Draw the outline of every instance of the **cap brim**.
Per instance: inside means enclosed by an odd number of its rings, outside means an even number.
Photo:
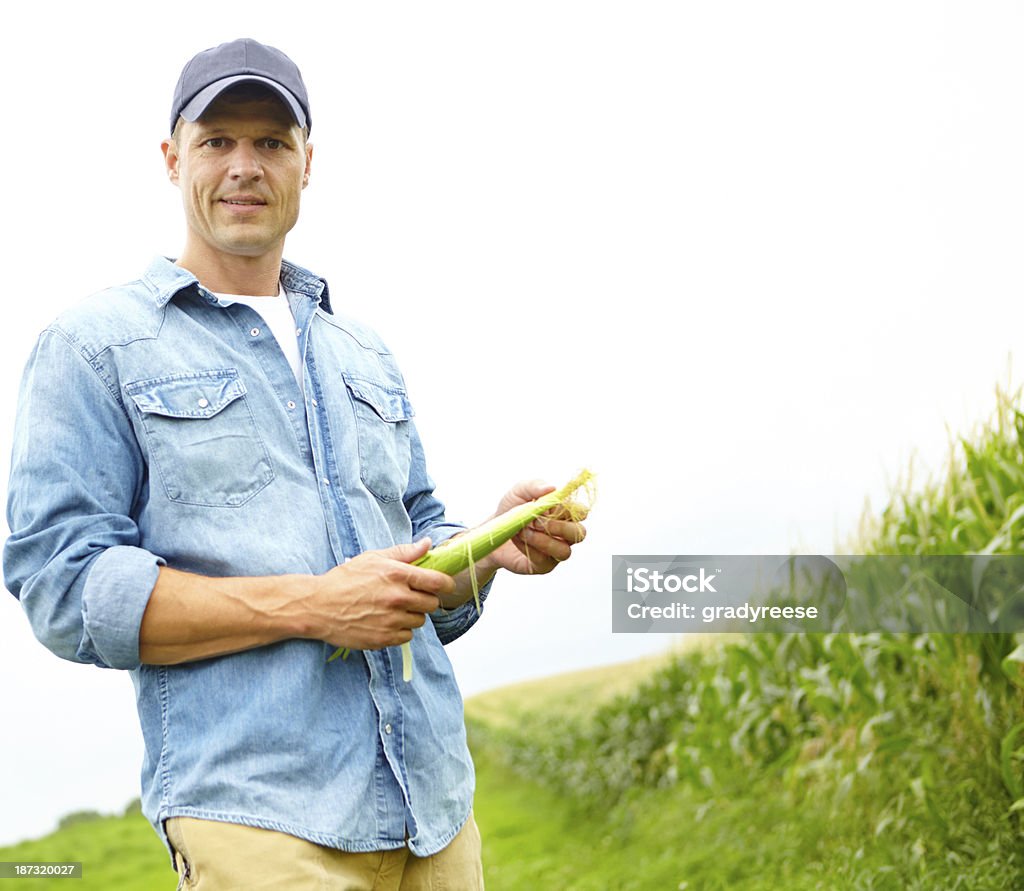
[[[202,90],[185,105],[180,112],[181,117],[190,122],[198,120],[213,101],[227,89],[239,83],[251,82],[263,84],[274,91],[286,104],[299,126],[303,128],[307,127],[306,115],[300,104],[293,94],[280,84],[268,78],[249,74],[244,74],[224,78],[209,85]]]

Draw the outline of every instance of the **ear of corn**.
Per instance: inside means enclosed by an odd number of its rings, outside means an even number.
[[[479,613],[480,603],[475,571],[475,563],[511,539],[533,521],[548,512],[558,509],[561,515],[573,520],[583,519],[594,496],[594,474],[585,468],[572,480],[560,489],[518,506],[435,547],[413,564],[454,576],[465,570],[469,571],[475,604]],[[412,653],[410,643],[402,644],[403,668],[403,680],[408,683],[412,676]],[[582,488],[586,494],[588,505],[578,504],[571,499]],[[349,648],[339,648],[327,661],[332,661],[339,656],[347,657]]]

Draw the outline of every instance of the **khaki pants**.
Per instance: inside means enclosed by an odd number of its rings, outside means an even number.
[[[174,848],[181,891],[358,891],[483,891],[480,836],[471,812],[467,823],[446,848],[431,857],[417,858],[405,847],[396,850],[364,853],[349,853],[322,846],[283,833],[236,824],[183,817],[166,820],[165,829]]]

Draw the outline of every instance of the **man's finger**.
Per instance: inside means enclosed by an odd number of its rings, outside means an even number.
[[[571,555],[571,545],[565,540],[554,537],[542,531],[528,527],[523,532],[523,542],[531,552],[538,552],[560,562],[568,559]]]
[[[438,596],[452,593],[455,589],[455,582],[452,577],[439,571],[417,567],[411,567],[406,580],[409,588],[432,595]]]
[[[440,600],[438,596],[432,593],[415,590],[410,590],[402,605],[407,612],[423,614],[432,612],[440,607]]]
[[[579,544],[586,536],[586,529],[581,523],[565,520],[557,520],[546,517],[540,517],[530,525],[535,531],[541,531],[553,537],[561,539],[572,544]]]
[[[424,556],[430,548],[432,542],[428,536],[414,542],[398,544],[378,551],[381,556],[407,563],[412,563]]]
[[[531,480],[524,480],[517,483],[512,487],[510,492],[526,501],[534,500],[551,492],[555,491],[556,487],[540,479],[533,479]]]

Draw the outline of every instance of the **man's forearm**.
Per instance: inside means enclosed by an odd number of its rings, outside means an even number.
[[[291,575],[255,577],[212,578],[162,567],[142,619],[139,635],[139,650],[141,662],[151,664],[173,664],[228,654],[305,635],[302,618],[296,606],[312,581],[311,576]]]
[[[451,596],[456,583],[444,573],[411,565],[425,554],[430,542],[426,537],[421,541],[363,553],[321,575],[291,575],[248,577],[212,578],[161,567],[140,624],[139,649],[141,663],[173,664],[224,655],[295,638],[325,641],[335,647],[377,649],[409,642],[414,628],[424,625],[427,615],[439,608],[439,598]]]

